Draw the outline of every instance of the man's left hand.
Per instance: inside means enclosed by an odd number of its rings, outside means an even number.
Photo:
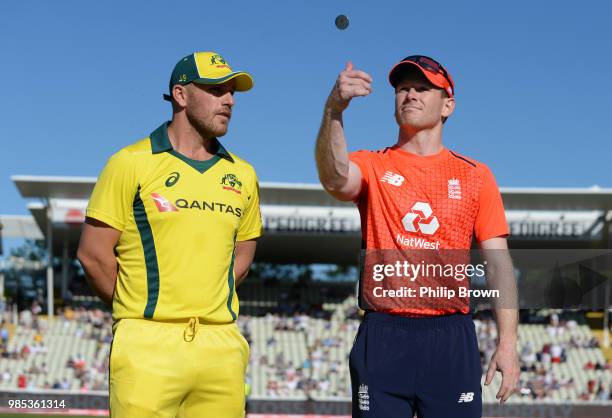
[[[496,371],[500,371],[502,375],[502,382],[495,399],[500,399],[500,404],[505,402],[511,395],[517,391],[520,372],[516,345],[508,344],[504,345],[500,344],[497,348],[492,357],[486,374],[485,385],[489,385],[494,377]]]

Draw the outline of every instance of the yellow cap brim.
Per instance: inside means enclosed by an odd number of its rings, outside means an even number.
[[[192,81],[193,83],[204,84],[221,84],[233,79],[235,80],[236,90],[242,92],[250,90],[254,84],[253,79],[249,73],[243,72],[233,72],[229,74],[220,78],[200,78]]]

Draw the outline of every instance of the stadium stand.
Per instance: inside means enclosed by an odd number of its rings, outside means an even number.
[[[5,317],[1,326],[9,335],[7,343],[2,346],[0,362],[0,390],[7,390],[16,388],[29,389],[88,391],[108,390],[108,356],[112,339],[110,314],[97,310],[65,308],[59,317],[50,322],[45,317],[38,314],[34,304],[32,310],[20,311],[17,324],[11,324],[10,310]],[[7,330],[12,329],[12,333]]]
[[[241,294],[245,304],[257,311],[267,310],[265,315],[242,314],[238,322],[252,349],[247,376],[253,399],[313,400],[346,400],[350,398],[350,380],[348,370],[348,355],[359,324],[355,298],[350,296],[332,303],[320,304],[321,292],[309,290],[283,296],[284,291],[277,285],[262,291],[251,288]],[[40,307],[35,302],[31,308],[16,315],[6,308],[1,327],[0,390],[70,390],[76,392],[105,392],[108,388],[108,358],[112,336],[110,315],[98,309],[64,308],[52,322],[40,314]],[[570,319],[559,319],[559,311],[539,312],[537,323],[522,323],[519,328],[519,349],[521,368],[521,390],[519,395],[512,398],[512,402],[611,400],[612,375],[610,367],[589,327],[579,322],[580,314],[575,312]],[[477,313],[475,321],[484,372],[493,352],[497,335],[495,324],[490,315]],[[483,402],[493,402],[501,379],[497,375],[492,385],[483,387]]]

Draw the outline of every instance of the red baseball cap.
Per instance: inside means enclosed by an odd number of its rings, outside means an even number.
[[[421,72],[433,85],[446,91],[450,97],[454,97],[454,83],[448,71],[439,63],[435,60],[429,57],[421,55],[412,55],[403,59],[392,68],[389,74],[389,82],[394,88],[400,80],[402,74],[409,66],[418,68]]]

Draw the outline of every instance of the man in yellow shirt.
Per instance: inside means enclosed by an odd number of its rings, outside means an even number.
[[[224,148],[217,139],[226,133],[234,104],[234,92],[250,90],[254,82],[248,73],[232,70],[223,57],[213,52],[197,52],[183,58],[175,65],[166,99],[172,102],[173,116],[144,139],[124,148],[110,158],[97,181],[88,206],[78,256],[94,289],[105,302],[112,306],[114,335],[110,363],[110,407],[112,416],[121,418],[154,417],[174,418],[179,410],[188,417],[236,418],[244,415],[244,377],[250,348],[235,324],[238,313],[238,302],[234,288],[246,275],[254,256],[256,241],[262,231],[257,178],[252,166]]]

